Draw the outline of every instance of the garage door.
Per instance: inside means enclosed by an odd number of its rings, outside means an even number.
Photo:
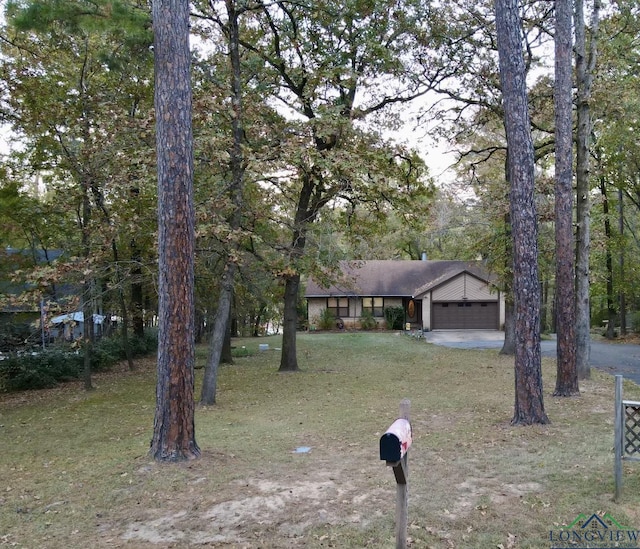
[[[437,302],[432,304],[432,329],[498,329],[498,302],[453,302],[439,303]]]

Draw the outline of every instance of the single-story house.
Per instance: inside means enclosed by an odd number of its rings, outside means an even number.
[[[324,309],[331,310],[336,318],[347,328],[359,328],[364,309],[368,310],[380,325],[385,323],[384,309],[388,307],[404,307],[404,324],[413,329],[432,330],[455,329],[483,329],[498,330],[503,329],[505,312],[504,297],[482,262],[471,262],[448,260],[424,260],[382,260],[341,262],[341,277],[328,287],[323,287],[312,278],[307,283],[305,297],[307,301],[309,326],[313,329],[318,327],[318,321]]]
[[[0,248],[0,347],[6,350],[14,350],[30,344],[51,343],[58,338],[68,341],[82,339],[84,329],[84,316],[82,311],[60,314],[76,307],[83,288],[78,284],[64,281],[41,288],[33,287],[26,279],[14,281],[14,271],[19,270],[29,273],[35,266],[48,264],[52,265],[63,256],[63,250],[51,250]],[[99,338],[108,333],[117,325],[118,317],[93,313],[94,337]]]

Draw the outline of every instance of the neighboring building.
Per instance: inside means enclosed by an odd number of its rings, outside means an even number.
[[[46,329],[48,324],[47,320],[50,316],[73,307],[80,290],[79,286],[66,282],[51,284],[42,289],[38,289],[29,282],[26,274],[21,278],[16,276],[17,271],[28,273],[38,266],[52,265],[63,256],[63,251],[58,249],[50,250],[5,248],[0,250],[0,348],[7,351],[33,344],[40,344],[44,341],[50,342],[54,335]],[[41,329],[44,323],[45,329]]]
[[[57,303],[64,294],[59,287],[49,287],[49,293],[45,294],[41,292],[29,292],[34,289],[25,277],[16,279],[16,271],[30,272],[36,265],[51,264],[63,255],[61,250],[19,249],[9,248],[0,248],[0,347],[8,351],[10,346],[17,344],[24,344],[25,340],[39,341],[42,337],[41,330],[35,326],[43,316],[43,303]]]
[[[63,339],[66,341],[72,341],[82,339],[84,335],[84,315],[82,311],[66,314],[54,317],[49,320],[50,330],[51,336],[56,339]],[[94,332],[95,336],[101,336],[106,317],[98,314],[93,314]]]
[[[385,324],[384,309],[388,307],[404,307],[404,323],[409,324],[411,329],[433,330],[454,329],[485,329],[498,330],[503,328],[505,311],[503,294],[495,285],[494,279],[480,262],[422,260],[418,261],[387,260],[341,262],[342,275],[339,281],[324,289],[311,278],[308,282],[305,295],[307,300],[309,325],[311,329],[317,328],[320,315],[324,309],[329,309],[348,328],[359,328],[363,310],[369,310],[379,324]]]

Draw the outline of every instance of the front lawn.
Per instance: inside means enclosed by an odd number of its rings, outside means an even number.
[[[141,361],[135,373],[122,368],[96,377],[97,391],[85,393],[78,382],[50,390],[0,395],[0,546],[30,548],[338,547],[394,547],[395,482],[392,471],[378,458],[378,439],[397,415],[400,399],[410,398],[414,441],[409,457],[409,533],[412,548],[551,548],[550,538],[581,514],[608,513],[620,523],[640,530],[640,463],[626,463],[624,493],[621,504],[613,504],[613,378],[594,370],[592,380],[582,384],[580,398],[553,399],[555,361],[544,358],[545,403],[551,426],[510,427],[513,403],[513,359],[490,351],[453,350],[435,346],[398,333],[299,334],[299,374],[278,374],[280,340],[276,337],[233,341],[237,349],[246,348],[234,365],[221,365],[217,406],[197,410],[196,433],[203,456],[197,461],[175,465],[154,463],[147,455],[154,415],[155,377],[154,360]],[[625,397],[640,400],[640,388],[626,382]],[[205,361],[206,348],[198,349],[199,362]],[[267,351],[259,351],[259,343],[270,345]]]

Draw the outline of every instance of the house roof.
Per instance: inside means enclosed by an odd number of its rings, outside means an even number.
[[[49,322],[54,325],[56,324],[72,322],[80,323],[84,323],[84,313],[82,311],[66,314],[65,314],[54,317]],[[104,315],[94,314],[93,315],[94,324],[102,324],[106,318]]]
[[[423,293],[464,272],[468,272],[482,280],[490,282],[491,278],[481,262],[470,262],[450,260],[373,260],[369,261],[361,261],[341,262],[342,278],[327,288],[323,287],[312,278],[308,280],[305,298],[334,296],[339,295],[393,297],[404,296],[413,297]]]

